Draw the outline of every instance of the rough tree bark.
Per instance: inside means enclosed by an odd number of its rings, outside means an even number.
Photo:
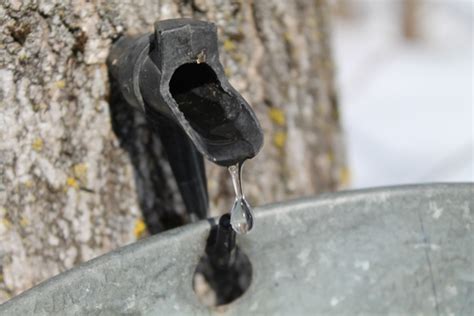
[[[333,64],[329,45],[328,8],[323,0],[268,1],[248,0],[131,0],[123,1],[3,0],[0,9],[0,302],[72,266],[139,238],[144,232],[143,216],[154,232],[181,224],[187,220],[168,165],[163,157],[159,141],[153,136],[140,115],[125,109],[109,95],[108,73],[105,63],[111,43],[122,34],[134,34],[152,31],[154,20],[183,17],[212,20],[218,25],[222,60],[231,82],[253,106],[265,130],[266,143],[259,157],[246,163],[244,170],[245,192],[254,205],[336,189],[347,182],[348,173],[344,162],[336,94],[333,81]],[[227,170],[208,164],[209,192],[213,213],[227,211],[232,197]]]

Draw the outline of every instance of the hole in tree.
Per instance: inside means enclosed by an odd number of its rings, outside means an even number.
[[[213,226],[207,241],[205,254],[200,260],[196,268],[193,278],[193,289],[201,303],[210,307],[215,307],[231,303],[232,302],[243,295],[250,285],[252,277],[252,266],[250,261],[246,254],[242,252],[238,246],[235,246],[229,256],[215,251],[215,247],[217,234],[217,226]]]
[[[172,96],[178,105],[179,109],[195,131],[208,140],[216,142],[227,142],[236,140],[239,136],[239,132],[235,127],[233,122],[240,112],[241,105],[236,98],[225,92],[222,88],[215,73],[210,66],[204,63],[199,64],[195,63],[188,63],[182,65],[176,69],[169,83],[169,88]]]

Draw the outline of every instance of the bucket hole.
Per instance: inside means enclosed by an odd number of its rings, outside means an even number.
[[[212,251],[212,247],[215,243],[217,226],[214,226],[207,241],[206,252],[197,265],[193,278],[193,289],[201,303],[209,307],[216,307],[230,303],[241,297],[250,286],[252,278],[252,265],[247,255],[237,246],[233,249],[228,265],[221,265],[223,257],[217,257],[216,253]]]

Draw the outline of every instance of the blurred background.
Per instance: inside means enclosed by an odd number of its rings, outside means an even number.
[[[424,182],[457,181],[474,181],[473,98],[473,2],[468,0],[335,0],[331,2],[334,13],[333,24],[333,45],[341,103],[341,107],[353,188]]]

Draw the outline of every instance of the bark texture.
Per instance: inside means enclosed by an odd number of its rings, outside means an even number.
[[[248,0],[132,0],[123,1],[3,0],[0,7],[0,302],[72,266],[139,238],[145,229],[142,217],[156,232],[188,221],[159,142],[138,113],[132,112],[109,92],[108,74],[105,63],[112,41],[122,34],[136,34],[152,31],[154,20],[183,17],[211,20],[218,25],[221,48],[221,58],[231,82],[253,106],[265,132],[266,142],[258,157],[246,163],[244,170],[244,191],[254,205],[336,189],[347,182],[348,174],[344,161],[329,41],[328,8],[323,0],[268,1]],[[227,170],[208,164],[208,177],[211,206],[214,214],[227,211],[233,198]]]

